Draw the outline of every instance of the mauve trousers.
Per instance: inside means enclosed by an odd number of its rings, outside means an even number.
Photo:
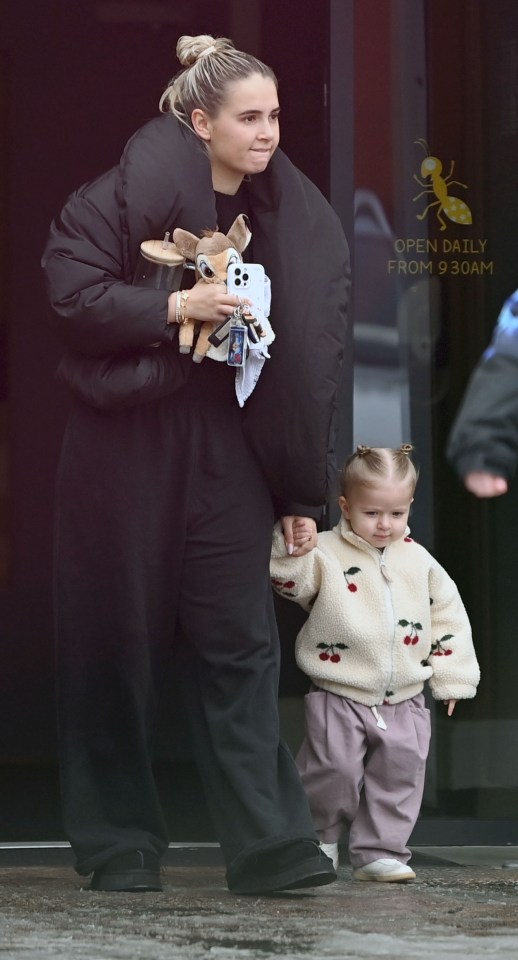
[[[296,760],[309,801],[316,829],[321,841],[328,843],[337,842],[345,828],[349,827],[349,855],[352,866],[359,867],[380,858],[392,857],[406,863],[411,856],[407,844],[418,816],[422,799],[430,735],[430,716],[422,694],[395,705],[383,705],[377,708],[387,727],[386,731],[380,728],[370,707],[314,687],[305,698],[306,735]]]

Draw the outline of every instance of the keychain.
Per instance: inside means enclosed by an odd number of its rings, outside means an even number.
[[[234,367],[244,367],[246,361],[247,343],[247,325],[240,319],[240,308],[237,308],[234,314],[234,318],[229,326],[228,335],[228,343],[227,364]]]

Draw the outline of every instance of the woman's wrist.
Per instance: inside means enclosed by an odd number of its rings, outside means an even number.
[[[189,295],[189,291],[177,291],[170,294],[168,298],[168,309],[167,324],[175,323],[182,325],[189,322],[189,318],[187,315],[187,302]]]

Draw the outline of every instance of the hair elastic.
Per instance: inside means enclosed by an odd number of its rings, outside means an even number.
[[[197,58],[197,60],[216,52],[216,45],[212,44],[204,50],[200,52],[200,53]]]

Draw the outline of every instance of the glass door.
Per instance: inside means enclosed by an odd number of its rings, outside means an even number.
[[[465,492],[444,458],[447,435],[471,370],[487,344],[501,304],[518,285],[518,165],[518,18],[513,0],[456,0],[355,0],[348,25],[354,36],[354,409],[353,444],[392,445],[412,441],[421,473],[411,521],[412,535],[430,549],[457,582],[471,618],[483,678],[476,699],[459,704],[453,718],[448,718],[442,704],[432,701],[433,737],[422,815],[414,835],[415,843],[504,843],[518,840],[518,669],[515,653],[518,591],[510,588],[518,571],[512,532],[518,529],[518,502],[514,491],[500,502],[479,502]]]

